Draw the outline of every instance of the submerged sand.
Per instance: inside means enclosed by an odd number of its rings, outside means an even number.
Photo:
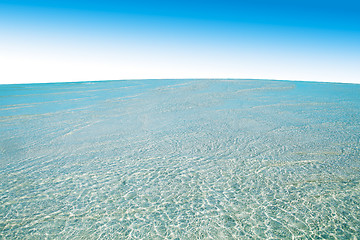
[[[0,237],[4,239],[276,239],[354,239],[360,235],[360,84],[316,83],[260,80],[191,80],[147,80],[15,85],[0,85]]]

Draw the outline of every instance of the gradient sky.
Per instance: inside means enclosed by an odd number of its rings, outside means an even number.
[[[219,1],[143,1],[139,0],[119,1],[74,1],[40,0],[36,1],[0,0],[0,83],[19,83],[73,81],[163,78],[255,78],[360,83],[360,2],[347,0],[337,1],[284,0],[270,1],[259,0]]]

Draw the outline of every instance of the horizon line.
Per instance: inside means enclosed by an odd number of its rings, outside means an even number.
[[[144,78],[122,79],[113,79],[93,80],[89,80],[69,81],[65,81],[43,82],[33,82],[31,83],[27,82],[21,83],[23,82],[11,83],[1,83],[0,81],[0,86],[5,85],[20,85],[41,84],[52,84],[67,83],[71,84],[82,83],[105,82],[116,81],[141,81],[162,80],[256,80],[277,81],[298,82],[320,83],[324,83],[345,84],[354,84],[359,85],[360,83],[348,82],[339,82],[327,81],[299,80],[283,79],[251,78],[221,78],[215,77],[217,78]]]

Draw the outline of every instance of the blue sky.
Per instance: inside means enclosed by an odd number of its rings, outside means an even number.
[[[8,1],[0,0],[0,63],[4,68],[0,73],[0,83],[76,81],[119,79],[162,78],[256,78],[360,83],[360,2],[352,1],[297,1],[265,1],[261,0],[231,1],[145,1],[138,0],[128,1]]]

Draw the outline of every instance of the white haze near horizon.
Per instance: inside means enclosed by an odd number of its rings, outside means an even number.
[[[126,49],[122,50],[130,52],[126,54],[120,50],[116,52],[92,52],[84,51],[73,53],[71,49],[68,52],[54,49],[41,51],[33,48],[34,52],[25,50],[4,52],[0,58],[0,65],[2,69],[0,73],[0,84],[65,82],[131,79],[158,79],[165,78],[169,79],[184,78],[233,78],[290,80],[332,82],[355,83],[360,84],[359,71],[351,62],[343,61],[339,63],[335,61],[324,62],[320,59],[308,61],[303,58],[288,59],[274,58],[269,54],[261,56],[250,52],[215,54],[204,52],[191,54],[191,53],[175,49],[170,53],[166,50],[162,52],[155,49],[148,49],[144,51],[132,52]]]
[[[133,29],[125,25],[115,32],[114,27],[106,30],[84,30],[80,25],[72,28],[68,26],[64,29],[54,24],[53,29],[36,22],[3,28],[0,41],[0,84],[66,82],[108,80],[139,79],[227,78],[250,79],[267,79],[309,81],[355,83],[360,84],[360,60],[359,55],[360,49],[356,43],[356,39],[350,34],[342,36],[335,33],[321,33],[311,32],[308,38],[287,29],[279,30],[255,26],[244,26],[241,31],[234,28],[223,29],[219,27],[214,30],[202,30],[202,24],[193,28],[196,30],[188,31],[184,26],[180,26],[178,32],[165,27],[151,28],[152,24],[141,26],[134,25]]]
[[[3,49],[0,59],[0,84],[60,82],[93,81],[103,80],[181,78],[233,78],[290,80],[352,83],[360,83],[360,77],[359,62],[352,59],[328,58],[321,56],[305,56],[295,52],[289,53],[281,52],[275,53],[271,51],[254,51],[254,49],[236,49],[223,51],[219,48],[210,46],[190,49],[185,46],[143,46],[139,48],[135,46],[130,47],[125,44],[115,48],[104,46],[96,49],[92,46],[87,46],[64,48],[49,46],[30,46],[13,44],[12,48]]]

